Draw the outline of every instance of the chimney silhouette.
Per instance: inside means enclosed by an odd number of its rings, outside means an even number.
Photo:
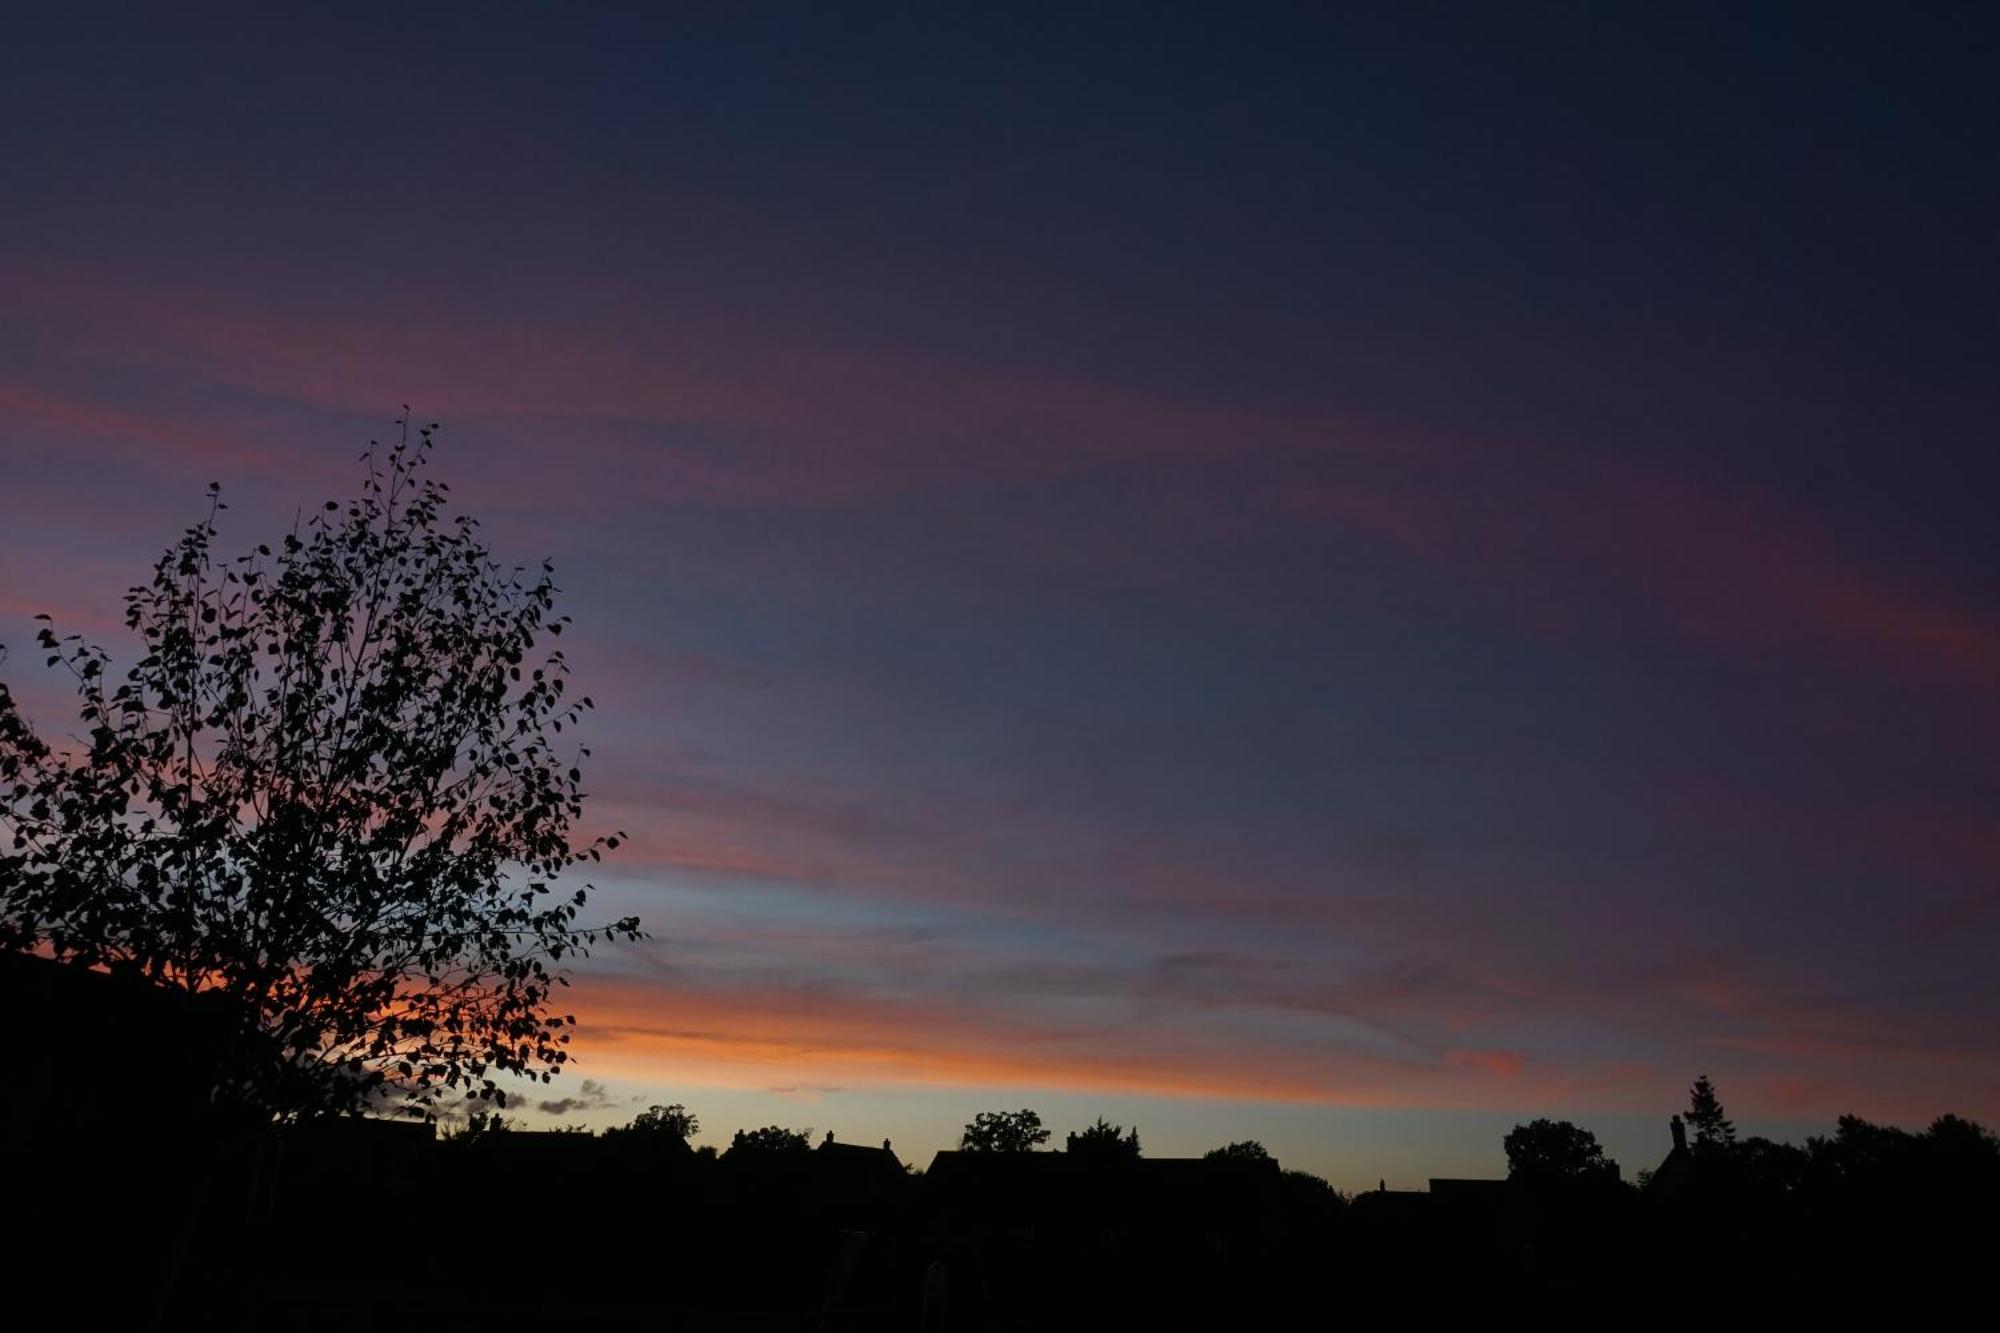
[[[1679,1115],[1674,1115],[1669,1122],[1675,1151],[1685,1152],[1686,1148],[1686,1137],[1684,1123]]]

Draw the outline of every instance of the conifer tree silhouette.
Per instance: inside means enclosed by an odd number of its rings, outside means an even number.
[[[1732,1146],[1736,1142],[1735,1127],[1727,1117],[1708,1076],[1703,1073],[1691,1087],[1690,1108],[1685,1120],[1693,1128],[1695,1145],[1702,1148],[1717,1149]]]

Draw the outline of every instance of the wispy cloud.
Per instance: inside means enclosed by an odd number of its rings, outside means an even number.
[[[537,1110],[546,1115],[557,1117],[609,1108],[620,1103],[602,1084],[593,1079],[585,1078],[580,1081],[576,1094],[557,1099],[542,1100],[535,1103]]]

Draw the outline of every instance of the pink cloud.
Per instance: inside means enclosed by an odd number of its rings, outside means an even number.
[[[851,507],[953,486],[1062,477],[1092,468],[1195,469],[1178,484],[1154,487],[1115,541],[1093,525],[1047,526],[1046,518],[995,510],[965,540],[1014,562],[1192,591],[1201,565],[1163,555],[1256,542],[1274,521],[1332,523],[1470,577],[1476,588],[1539,625],[1569,632],[1613,603],[1672,632],[1731,652],[1836,645],[1874,669],[1915,669],[1985,691],[2000,681],[2000,627],[1939,591],[1901,584],[1844,556],[1815,517],[1767,493],[1646,472],[1598,449],[1588,462],[1507,440],[1445,440],[1379,419],[1316,409],[1277,412],[1221,407],[1044,372],[971,367],[926,353],[843,349],[706,307],[660,311],[611,294],[595,297],[588,320],[460,318],[424,310],[358,317],[348,294],[324,308],[276,310],[257,297],[15,260],[7,278],[57,347],[311,407],[379,415],[402,395],[419,394],[423,413],[461,426],[510,417],[562,437],[562,467],[537,470],[543,494],[569,488],[592,503]],[[80,401],[19,383],[0,386],[0,413],[126,448],[155,442],[202,461],[255,467],[272,449],[225,424]],[[729,445],[662,442],[658,429],[723,429]],[[652,428],[643,444],[604,426],[620,421]],[[1133,539],[1150,514],[1157,541]],[[1242,500],[1221,500],[1216,479]]]
[[[1533,623],[1568,636],[1609,607],[1653,621],[1671,633],[1735,653],[1839,647],[1866,668],[1915,669],[1927,676],[1985,692],[2000,682],[2000,626],[1937,593],[1896,584],[1847,558],[1816,517],[1774,495],[1747,487],[1724,491],[1684,478],[1646,472],[1602,452],[1585,462],[1533,448],[1510,447],[1462,458],[1463,473],[1417,472],[1298,484],[1283,499],[1296,515],[1364,531],[1427,563],[1450,568]]]

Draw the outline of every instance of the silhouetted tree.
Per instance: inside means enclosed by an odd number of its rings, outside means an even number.
[[[1807,1151],[1791,1144],[1781,1143],[1759,1136],[1751,1136],[1735,1144],[1729,1153],[1733,1174],[1743,1189],[1763,1198],[1781,1197],[1795,1191],[1804,1180],[1809,1163]]]
[[[1323,1178],[1305,1171],[1293,1169],[1283,1171],[1280,1176],[1283,1203],[1295,1222],[1323,1223],[1336,1219],[1349,1203],[1348,1198]],[[1272,1161],[1268,1156],[1261,1160]]]
[[[1070,1135],[1067,1144],[1067,1151],[1085,1156],[1110,1160],[1135,1160],[1141,1155],[1139,1137],[1135,1126],[1128,1132],[1120,1126],[1114,1125],[1099,1117],[1093,1124],[1081,1132]]]
[[[1907,1176],[1918,1137],[1896,1126],[1879,1125],[1853,1115],[1839,1116],[1834,1137],[1809,1136],[1806,1148],[1820,1177],[1847,1185],[1873,1186]]]
[[[789,1154],[810,1152],[810,1129],[797,1131],[774,1125],[746,1131],[738,1129],[733,1136],[728,1155],[734,1157],[773,1157]]]
[[[642,1138],[671,1138],[685,1142],[700,1132],[698,1118],[680,1103],[664,1106],[656,1104],[637,1114],[628,1125],[606,1129],[607,1136],[630,1136]]]
[[[1921,1134],[1847,1115],[1840,1117],[1833,1136],[1807,1139],[1808,1168],[1799,1194],[1844,1281],[1871,1272],[1895,1275],[1900,1282],[1908,1273],[1924,1273],[1927,1282],[1950,1282],[1956,1275],[1986,1272],[1997,1239],[1991,1200],[2000,1189],[2000,1141],[1975,1123],[1953,1116],[1941,1117]]]
[[[1694,1132],[1694,1143],[1697,1148],[1719,1149],[1735,1143],[1735,1131],[1733,1123],[1727,1118],[1709,1077],[1705,1074],[1698,1077],[1690,1091],[1690,1108],[1685,1119]]]
[[[1977,1123],[1949,1113],[1936,1119],[1922,1135],[1917,1155],[1924,1188],[1937,1196],[1949,1196],[1963,1205],[1970,1200],[1976,1208],[1990,1209],[1992,1199],[2000,1193],[2000,1137]]]
[[[1503,1140],[1511,1178],[1534,1183],[1550,1183],[1600,1178],[1614,1170],[1593,1133],[1569,1122],[1542,1118],[1513,1128]]]
[[[1018,1112],[979,1112],[973,1121],[965,1126],[960,1145],[962,1150],[970,1152],[1026,1152],[1047,1141],[1052,1133],[1043,1127],[1039,1114],[1025,1108]]]
[[[1211,1150],[1204,1155],[1206,1160],[1217,1160],[1266,1163],[1274,1160],[1262,1143],[1253,1139],[1231,1143]]]
[[[2000,1136],[1976,1122],[1949,1113],[1936,1118],[1925,1132],[1925,1138],[1934,1148],[1947,1155],[1970,1162],[1992,1162],[2000,1159]]]
[[[38,636],[49,666],[68,671],[81,704],[76,744],[47,745],[0,688],[0,945],[224,997],[240,1029],[217,1074],[216,1097],[280,1119],[399,1100],[428,1114],[444,1095],[505,1103],[495,1074],[549,1078],[565,1062],[572,1018],[551,1008],[561,962],[602,939],[640,937],[635,918],[592,930],[577,925],[589,886],[560,885],[564,873],[619,843],[616,835],[578,844],[583,749],[561,754],[562,735],[592,703],[569,697],[562,653],[531,660],[541,636],[562,631],[549,564],[532,573],[496,564],[471,517],[448,515],[446,486],[426,476],[431,427],[410,442],[366,453],[360,494],[325,507],[270,546],[227,560],[216,554],[220,492],[124,601],[144,654],[115,686],[105,651],[45,624]]]

